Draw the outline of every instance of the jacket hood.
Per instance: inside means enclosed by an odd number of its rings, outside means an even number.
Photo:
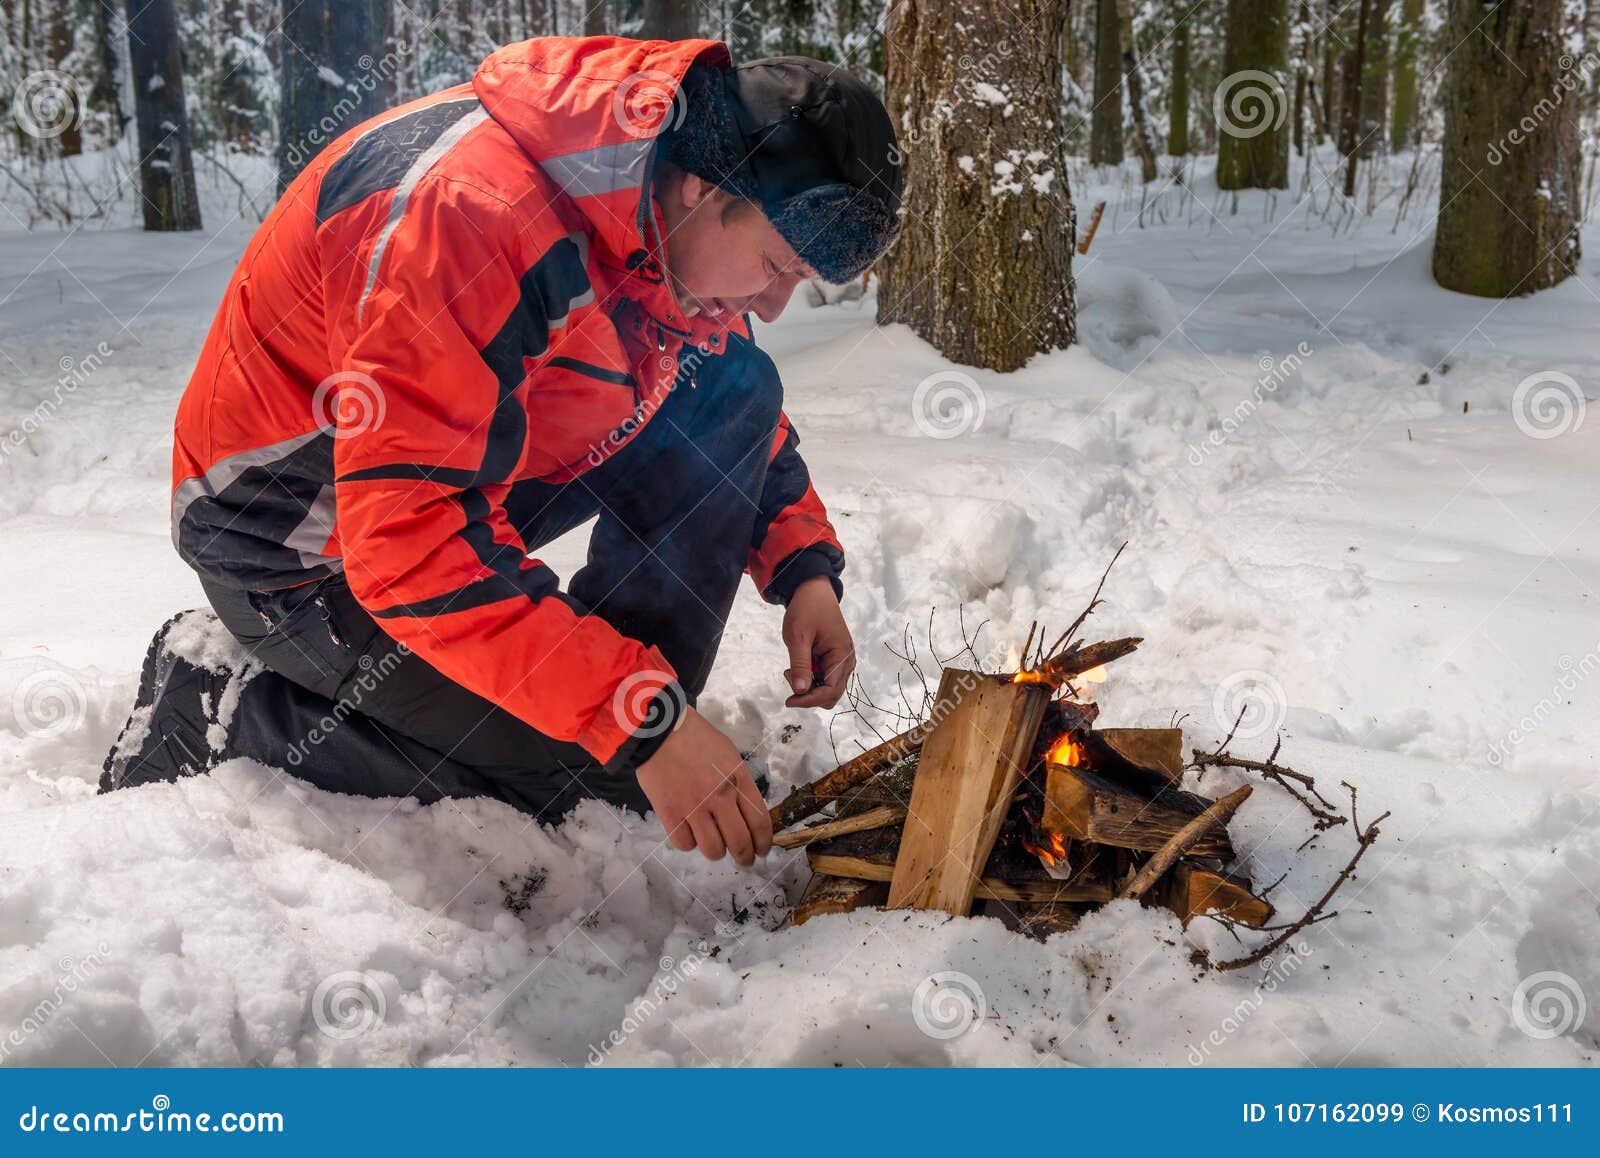
[[[732,67],[727,46],[712,40],[638,41],[615,37],[551,38],[509,44],[486,58],[471,82],[486,110],[575,202],[593,224],[600,242],[622,263],[641,248],[651,252],[654,221],[649,194],[651,154],[658,137],[681,121],[683,113],[682,79],[697,60],[723,68]]]

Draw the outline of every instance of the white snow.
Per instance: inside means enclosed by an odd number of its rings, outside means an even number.
[[[1137,186],[1071,184],[1083,217],[1097,199],[1112,201],[1089,256],[1076,261],[1084,344],[1004,376],[952,366],[903,327],[875,328],[871,300],[795,309],[762,337],[785,373],[788,408],[850,555],[846,604],[867,687],[883,699],[904,669],[885,647],[932,628],[942,654],[959,647],[958,609],[999,657],[1039,618],[1058,625],[1077,612],[1118,543],[1129,540],[1093,629],[1147,639],[1098,690],[1105,723],[1163,725],[1180,715],[1193,745],[1215,745],[1241,703],[1253,706],[1235,750],[1264,756],[1281,724],[1285,759],[1342,800],[1341,779],[1359,787],[1362,819],[1393,812],[1332,922],[1312,929],[1268,971],[1202,972],[1190,951],[1239,952],[1225,931],[1120,901],[1041,945],[993,920],[865,912],[772,931],[806,879],[803,854],[777,854],[750,872],[665,848],[654,823],[590,803],[553,828],[486,801],[418,804],[333,797],[245,760],[193,781],[95,797],[99,762],[126,716],[149,635],[176,610],[203,605],[197,582],[172,551],[165,520],[172,411],[216,301],[250,233],[229,191],[209,192],[206,233],[149,237],[129,229],[0,235],[0,977],[0,1063],[397,1064],[1569,1064],[1594,1061],[1600,1026],[1600,698],[1599,421],[1580,421],[1600,371],[1600,259],[1538,297],[1493,303],[1441,292],[1429,281],[1429,222],[1381,215],[1334,231],[1291,198],[1220,197],[1201,167],[1190,197],[1170,188],[1139,228]],[[833,765],[827,718],[785,710],[778,613],[747,593],[736,608],[703,709],[772,770],[776,793]],[[1261,785],[1230,828],[1258,883],[1294,870],[1273,897],[1292,916],[1321,894],[1350,855],[1350,834],[1335,829],[1303,853],[1309,818],[1282,794]],[[1553,974],[1585,1000],[1561,1035],[1540,1034]],[[583,550],[572,538],[541,554],[570,575]],[[832,728],[845,755],[866,732],[845,716]],[[1211,772],[1200,788],[1220,794],[1244,774]]]

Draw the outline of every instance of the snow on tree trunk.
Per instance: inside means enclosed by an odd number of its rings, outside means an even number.
[[[1554,4],[1510,4],[1485,0],[1451,0],[1446,41],[1453,45],[1442,95],[1445,117],[1439,215],[1433,258],[1434,279],[1445,288],[1490,298],[1530,293],[1557,284],[1577,271],[1580,255],[1581,163],[1579,125],[1584,77],[1567,48],[1561,6]]]
[[[1070,345],[1077,338],[1072,267],[1074,224],[1060,125],[1060,38],[1037,35],[1037,29],[1060,27],[1065,0],[902,0],[892,9],[885,40],[888,105],[897,120],[907,177],[903,236],[884,264],[878,320],[905,323],[954,362],[1001,371],[1017,370],[1039,352]]]
[[[144,228],[148,231],[176,231],[201,229],[201,212],[195,185],[185,98],[182,56],[171,0],[126,0],[131,73],[134,87]]]
[[[1190,76],[1190,28],[1186,6],[1179,0],[1176,13],[1172,41],[1171,85],[1170,89],[1168,154],[1174,156],[1186,156],[1190,151],[1189,128]]]
[[[1093,104],[1089,154],[1090,163],[1097,164],[1119,165],[1124,157],[1123,69],[1117,0],[1098,0],[1096,10]]]
[[[1290,93],[1286,85],[1289,23],[1286,0],[1228,0],[1224,77],[1216,91],[1214,101],[1218,130],[1217,184],[1224,189],[1289,187]]]
[[[331,141],[356,124],[384,110],[390,102],[389,80],[375,65],[384,57],[390,26],[389,0],[302,0],[286,10],[283,22],[281,126],[277,154],[280,192]]]
[[[1118,29],[1123,71],[1127,81],[1129,111],[1132,124],[1135,149],[1140,158],[1142,179],[1146,182],[1155,181],[1157,174],[1156,149],[1145,100],[1148,87],[1141,62],[1138,56],[1135,35],[1136,31],[1130,0],[1118,0]]]

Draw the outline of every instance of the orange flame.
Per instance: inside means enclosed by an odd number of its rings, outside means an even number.
[[[1068,846],[1066,838],[1061,834],[1051,830],[1042,830],[1041,835],[1048,843],[1043,847],[1024,836],[1021,841],[1023,848],[1037,856],[1046,866],[1053,867],[1064,862],[1067,858]]]
[[[1065,733],[1050,747],[1045,756],[1045,762],[1073,768],[1082,766],[1084,762],[1084,748],[1075,741],[1070,733]]]

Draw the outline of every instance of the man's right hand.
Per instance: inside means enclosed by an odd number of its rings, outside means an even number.
[[[697,847],[708,860],[719,861],[726,851],[743,868],[769,852],[773,838],[769,812],[735,744],[694,709],[686,708],[681,722],[650,759],[637,769],[638,784],[654,807],[671,844],[684,852]]]

